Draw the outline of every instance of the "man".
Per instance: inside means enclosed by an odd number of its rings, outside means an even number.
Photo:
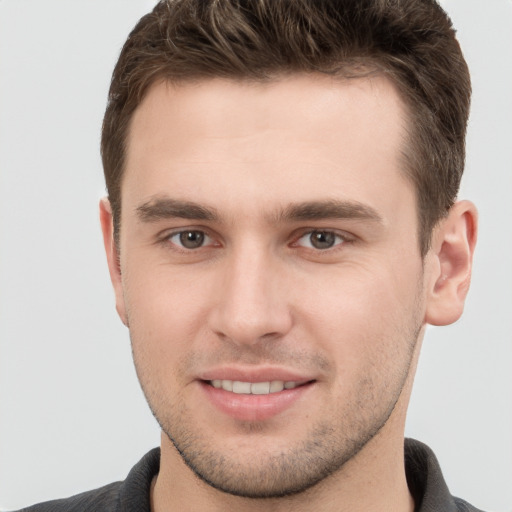
[[[404,422],[425,325],[447,325],[460,318],[469,284],[476,233],[476,210],[470,202],[455,202],[464,162],[464,143],[470,92],[468,71],[446,14],[432,1],[329,0],[221,1],[180,0],[161,2],[131,32],[114,72],[103,129],[102,154],[109,197],[100,206],[105,245],[119,316],[129,328],[137,373],[151,409],[162,428],[161,448],[148,453],[124,481],[62,501],[33,506],[30,510],[311,510],[390,511],[477,510],[448,492],[433,454],[422,444],[404,440]]]

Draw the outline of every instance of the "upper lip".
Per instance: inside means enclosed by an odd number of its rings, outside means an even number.
[[[283,381],[287,382],[292,381],[298,383],[305,383],[309,381],[315,380],[315,378],[290,369],[270,367],[251,368],[231,367],[221,367],[223,368],[210,369],[199,374],[198,379],[203,381],[222,380],[228,380],[254,383],[259,382]]]

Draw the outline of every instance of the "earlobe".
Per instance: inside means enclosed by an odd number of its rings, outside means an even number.
[[[118,249],[114,239],[114,233],[112,212],[109,200],[106,197],[100,200],[99,208],[100,210],[100,220],[103,237],[104,246],[106,254],[111,280],[114,290],[116,302],[116,309],[123,323],[128,326],[122,283],[120,263]]]
[[[431,250],[427,256],[430,269],[425,323],[433,325],[448,325],[458,320],[462,313],[471,278],[473,256],[477,237],[477,214],[475,206],[470,201],[459,201],[451,208],[448,216],[441,221],[434,231]]]

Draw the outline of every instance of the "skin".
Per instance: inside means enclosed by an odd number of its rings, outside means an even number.
[[[469,282],[476,231],[476,214],[472,203],[458,202],[434,231],[431,251],[422,259],[419,249],[415,191],[402,173],[400,156],[406,135],[407,112],[394,86],[384,77],[339,80],[319,75],[296,75],[262,84],[217,80],[175,86],[155,83],[133,116],[128,142],[126,168],[122,186],[122,216],[119,248],[114,245],[110,209],[106,199],[101,204],[101,220],[118,313],[129,329],[140,383],[163,432],[161,470],[152,488],[152,510],[291,510],[412,511],[414,506],[406,484],[403,466],[403,435],[405,416],[425,324],[446,325],[460,317]],[[256,382],[270,380],[269,375],[306,384],[286,394],[286,406],[267,415],[269,403],[252,395],[233,414],[227,392],[212,395],[208,380],[218,378]]]

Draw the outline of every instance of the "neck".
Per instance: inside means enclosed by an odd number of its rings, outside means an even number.
[[[254,499],[234,496],[215,489],[202,481],[186,466],[181,457],[167,437],[163,434],[160,471],[153,485],[151,498],[152,512],[165,512],[173,510],[187,511],[225,512],[238,511],[257,512],[261,511],[282,512],[286,511],[353,512],[414,512],[414,502],[408,490],[404,468],[403,437],[390,440],[385,431],[393,427],[388,423],[357,455],[338,471],[308,490],[295,495],[279,498]]]

